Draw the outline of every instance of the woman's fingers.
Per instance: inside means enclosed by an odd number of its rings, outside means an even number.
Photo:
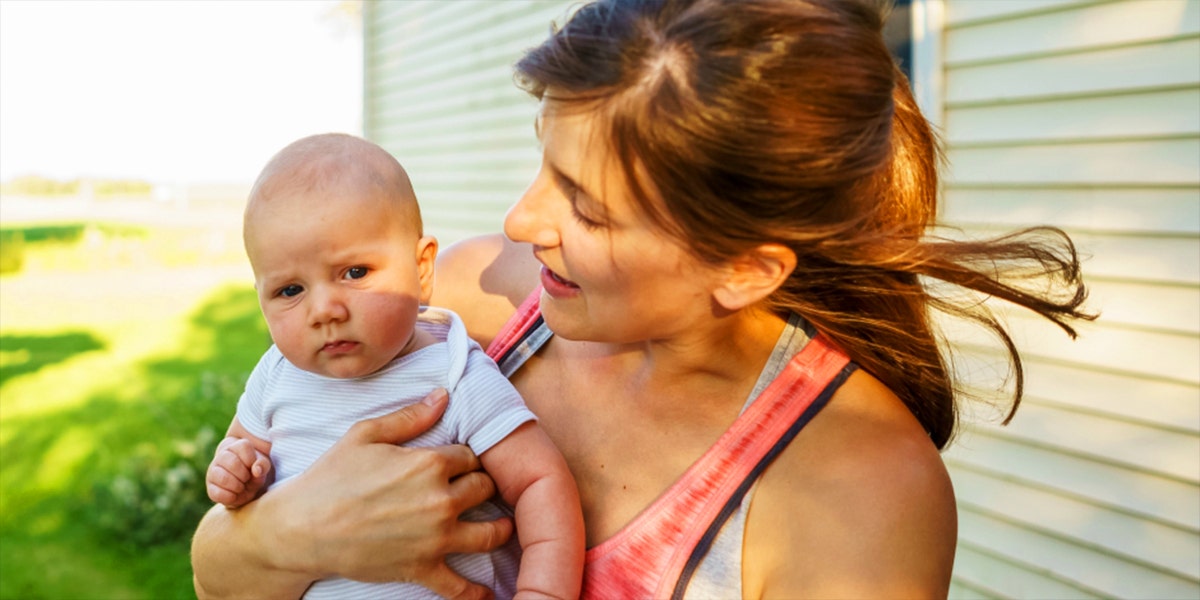
[[[362,443],[380,443],[401,444],[419,436],[429,429],[441,416],[447,405],[448,395],[445,389],[438,388],[427,395],[419,402],[383,416],[358,422],[349,431],[346,437]]]
[[[426,587],[441,596],[450,600],[489,600],[494,597],[490,590],[482,586],[472,583],[442,563],[436,567],[420,582]]]
[[[513,519],[504,518],[491,521],[459,521],[446,550],[451,553],[469,553],[490,552],[507,542],[514,530]]]

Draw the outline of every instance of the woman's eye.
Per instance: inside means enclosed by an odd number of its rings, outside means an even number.
[[[573,203],[570,209],[575,220],[588,229],[595,229],[601,227],[603,223],[601,223],[589,218],[581,213]]]
[[[578,207],[579,201],[579,187],[569,179],[560,175],[558,178],[558,185],[563,195],[570,204],[571,212],[576,221],[588,229],[594,229],[602,227],[603,223],[587,216],[580,211]]]
[[[293,297],[299,294],[303,291],[303,287],[298,285],[290,285],[279,289],[278,295],[285,297]]]
[[[366,276],[369,270],[365,267],[353,267],[348,269],[345,276],[348,279],[360,279]]]

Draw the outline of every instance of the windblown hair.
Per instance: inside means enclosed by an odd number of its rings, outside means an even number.
[[[857,0],[601,0],[582,7],[544,43],[528,52],[516,66],[517,84],[552,107],[593,111],[607,127],[610,145],[637,206],[702,260],[721,263],[764,243],[781,243],[795,252],[799,264],[787,281],[768,299],[773,311],[799,313],[899,396],[941,449],[951,440],[957,420],[955,384],[931,322],[931,308],[975,321],[992,330],[1008,349],[1015,379],[1010,420],[1024,391],[1020,357],[1006,329],[977,302],[956,301],[931,291],[934,279],[1011,302],[1041,314],[1074,337],[1071,320],[1091,317],[1080,309],[1086,297],[1076,250],[1064,231],[1048,227],[1031,228],[988,241],[952,241],[927,235],[936,218],[940,153],[937,141],[882,39],[881,7]]]

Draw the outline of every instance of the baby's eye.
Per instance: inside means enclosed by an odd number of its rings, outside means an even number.
[[[293,284],[284,287],[279,290],[278,295],[285,297],[293,297],[302,293],[304,288],[301,286]]]
[[[357,267],[353,267],[347,270],[344,278],[351,279],[360,279],[366,276],[368,272],[368,268],[359,266]]]

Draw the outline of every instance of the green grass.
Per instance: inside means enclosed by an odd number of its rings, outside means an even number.
[[[34,270],[0,278],[0,501],[0,599],[193,598],[188,550],[191,531],[208,504],[200,478],[215,439],[227,426],[246,376],[269,341],[251,286],[191,265],[129,268],[127,260],[114,266],[90,268],[87,272]],[[37,245],[26,242],[27,264],[40,264]],[[127,237],[118,241],[127,254],[132,244]],[[73,251],[94,254],[95,248],[79,247]],[[64,253],[60,239],[53,253]]]

